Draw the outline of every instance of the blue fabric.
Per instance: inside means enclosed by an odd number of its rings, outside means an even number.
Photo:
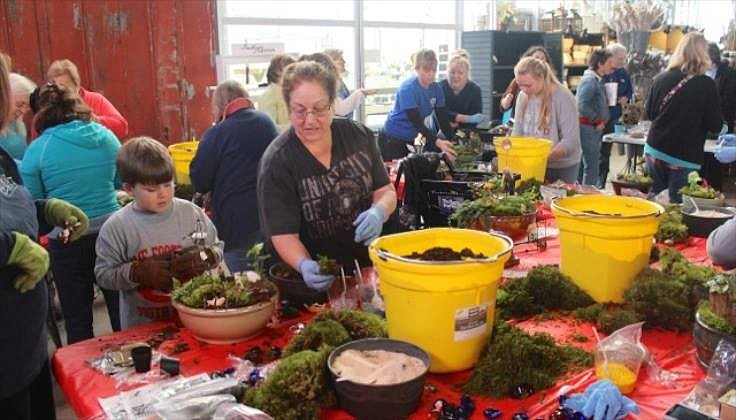
[[[425,118],[431,115],[435,108],[445,108],[445,97],[439,84],[433,81],[427,89],[423,88],[419,83],[417,76],[414,76],[402,82],[396,93],[396,98],[393,109],[388,114],[384,127],[384,131],[390,136],[397,139],[412,143],[418,132],[408,117],[406,111],[410,109],[418,109],[421,118]]]
[[[277,129],[270,117],[265,113],[251,109],[241,109],[232,114],[225,120],[207,130],[190,165],[190,177],[195,190],[202,193],[212,192],[212,219],[220,238],[225,242],[225,251],[232,249],[248,249],[251,244],[248,240],[248,236],[259,230],[258,204],[256,191],[258,166],[260,159],[267,147],[278,135]]]
[[[606,94],[602,79],[600,80],[597,78],[594,71],[589,69],[585,71],[584,75],[576,91],[576,100],[580,116],[586,118],[591,122],[596,122],[597,120],[608,121],[609,117],[609,113]]]
[[[675,157],[669,155],[656,149],[648,144],[645,144],[644,149],[644,153],[648,154],[671,165],[680,166],[687,169],[698,170],[700,169],[701,165],[679,159]]]
[[[633,94],[633,87],[628,72],[623,68],[617,68],[610,74],[603,77],[603,84],[614,82],[618,83],[618,90],[617,97],[627,97],[631,101]],[[622,106],[618,104],[617,105],[609,108],[610,120],[616,121],[622,116]]]
[[[340,84],[338,92],[338,97],[343,100],[350,96],[350,90],[349,90],[344,82],[344,80],[340,79]],[[352,110],[351,112],[345,115],[343,115],[343,117],[349,119],[353,119],[354,113]]]
[[[120,147],[119,141],[111,131],[98,123],[76,120],[71,122],[48,128],[28,147],[20,169],[24,183],[34,198],[59,198],[70,202],[83,210],[90,219],[112,213],[119,208],[115,195],[115,189],[118,183],[116,175],[115,157]]]
[[[582,169],[583,175],[579,180],[583,185],[597,186],[599,182],[601,139],[601,133],[591,126],[581,125],[580,128],[581,136],[582,158]]]
[[[24,156],[27,146],[25,134],[18,131],[17,123],[15,121],[11,121],[7,126],[5,135],[0,136],[0,146],[8,152],[13,159],[22,160]]]
[[[561,180],[569,184],[573,184],[577,181],[580,165],[577,163],[569,167],[563,168],[547,168],[545,174],[545,180],[552,182],[557,180]]]
[[[682,203],[682,197],[678,190],[687,184],[687,176],[691,169],[673,169],[660,165],[655,165],[651,156],[647,156],[646,161],[646,170],[648,175],[652,177],[654,182],[651,190],[650,195],[654,196],[666,189],[668,190],[669,198],[670,203]]]

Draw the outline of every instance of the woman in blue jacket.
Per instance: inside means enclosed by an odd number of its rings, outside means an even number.
[[[41,89],[39,96],[39,110],[35,120],[35,128],[41,135],[28,147],[20,168],[24,184],[35,199],[59,198],[80,207],[90,220],[90,228],[86,235],[72,243],[66,243],[61,234],[63,230],[57,228],[49,234],[49,251],[51,259],[51,270],[58,288],[69,344],[94,337],[92,310],[94,294],[95,243],[99,229],[107,218],[119,208],[115,195],[116,179],[115,159],[120,143],[111,131],[93,120],[92,112],[73,91],[59,85],[49,85]],[[113,330],[120,330],[118,292],[102,288]]]
[[[589,59],[589,68],[585,71],[576,93],[580,126],[582,153],[582,163],[581,170],[582,174],[578,179],[582,184],[594,186],[599,185],[599,170],[602,133],[609,118],[609,112],[606,94],[602,78],[611,73],[613,69],[611,53],[604,49],[594,50]]]

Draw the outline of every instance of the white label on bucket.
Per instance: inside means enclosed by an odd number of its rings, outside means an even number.
[[[480,305],[466,308],[457,309],[455,313],[454,341],[461,341],[471,339],[483,335],[487,330],[487,319],[488,303],[484,303]]]

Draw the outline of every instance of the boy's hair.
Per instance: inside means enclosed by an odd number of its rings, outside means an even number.
[[[152,185],[165,183],[173,181],[175,171],[173,160],[166,147],[152,137],[141,136],[130,139],[123,144],[118,153],[116,159],[117,168],[121,181],[132,186],[136,184]]]

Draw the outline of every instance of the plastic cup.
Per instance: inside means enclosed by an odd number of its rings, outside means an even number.
[[[344,278],[344,282],[340,276],[337,276],[328,291],[329,302],[332,309],[358,309],[360,299],[359,294],[357,278],[352,276]]]
[[[640,347],[633,344],[629,346],[622,346],[618,347],[614,350],[602,350],[597,347],[594,352],[595,368],[595,372],[598,379],[609,379],[618,387],[622,394],[628,394],[634,390],[641,365],[644,358],[644,352]]]
[[[131,354],[134,363],[135,371],[139,373],[144,373],[150,370],[151,363],[152,351],[151,347],[147,346],[141,346],[131,349]]]
[[[617,102],[618,88],[618,82],[610,82],[605,84],[605,88],[608,102],[608,106],[616,106]]]

